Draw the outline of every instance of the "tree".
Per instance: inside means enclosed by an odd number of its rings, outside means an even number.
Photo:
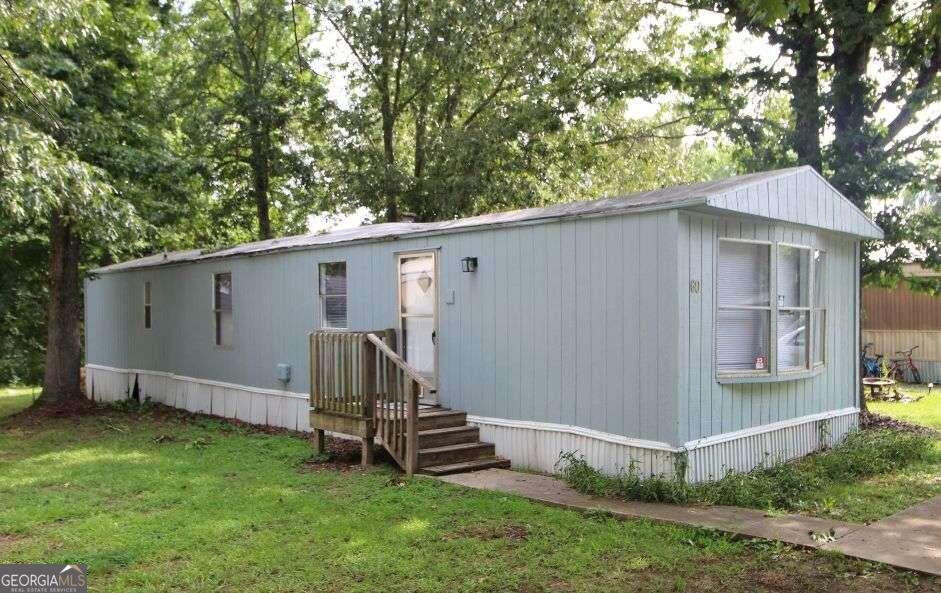
[[[902,2],[898,0],[805,0],[798,2],[731,0],[695,0],[684,6],[723,13],[738,30],[762,37],[779,49],[783,65],[768,66],[751,59],[736,71],[729,71],[713,60],[702,61],[710,66],[693,73],[684,84],[689,96],[688,113],[701,113],[700,124],[730,135],[754,158],[745,168],[784,164],[809,164],[828,174],[838,189],[864,211],[870,210],[871,200],[893,197],[905,190],[918,189],[937,174],[937,137],[933,137],[941,118],[927,109],[941,97],[941,12],[934,1]],[[919,257],[933,267],[941,268],[936,241],[940,220],[934,212],[911,212],[902,205],[878,213],[877,221],[886,232],[886,240],[866,243],[865,252],[878,252],[879,257],[864,258],[862,274],[867,283],[892,284],[902,276],[902,264]],[[768,108],[754,115],[755,93],[767,99]]]
[[[250,194],[258,238],[268,239],[280,228],[295,229],[304,219],[298,216],[307,204],[319,198],[315,175],[325,117],[325,91],[321,79],[310,70],[315,54],[307,40],[314,28],[307,12],[281,0],[198,0],[181,21],[177,34],[164,49],[166,55],[176,54],[176,103],[186,136],[196,159],[203,161],[199,171],[207,180],[207,189],[219,208],[216,217],[230,217],[237,228],[247,228],[251,219],[245,215],[243,194]],[[277,219],[272,221],[272,205]]]
[[[81,276],[88,259],[101,260],[146,244],[153,231],[137,212],[156,203],[164,205],[173,197],[178,164],[164,139],[152,95],[157,85],[147,62],[153,57],[147,48],[158,30],[162,11],[144,0],[100,2],[33,2],[8,2],[0,10],[0,87],[4,91],[0,101],[0,157],[4,174],[0,181],[0,197],[6,224],[31,231],[23,234],[33,241],[37,231],[48,235],[48,292],[43,400],[69,401],[80,397],[79,372],[81,361]]]
[[[405,210],[416,214],[421,221],[538,204],[546,199],[545,188],[559,183],[561,174],[577,185],[583,172],[564,171],[564,162],[586,162],[583,150],[595,140],[584,135],[588,121],[623,97],[664,89],[643,75],[659,58],[659,48],[671,42],[673,30],[654,26],[642,35],[641,21],[655,14],[653,5],[628,2],[517,2],[494,0],[472,4],[433,0],[379,0],[361,5],[323,6],[311,3],[312,10],[333,27],[351,55],[349,108],[336,116],[335,193],[350,206],[367,206],[388,221],[397,221]]]

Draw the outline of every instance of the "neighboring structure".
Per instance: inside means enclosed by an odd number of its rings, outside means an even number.
[[[903,281],[894,289],[871,287],[864,288],[862,302],[863,343],[873,343],[870,354],[884,354],[888,360],[902,357],[899,353],[917,347],[913,354],[913,358],[924,382],[941,382],[941,297],[912,292]],[[909,264],[904,267],[904,275],[919,277],[939,277],[941,273],[926,269],[918,264]],[[910,373],[906,373],[906,380],[912,380]]]
[[[839,440],[857,424],[859,240],[883,237],[880,230],[811,168],[800,167],[630,195],[442,222],[377,224],[347,231],[270,240],[213,252],[187,251],[152,256],[99,269],[86,284],[87,394],[98,400],[125,398],[136,383],[138,394],[187,409],[308,431],[309,332],[326,328],[361,332],[393,328],[404,359],[436,387],[440,405],[467,411],[467,420],[516,466],[551,472],[561,450],[580,450],[592,464],[611,473],[632,466],[639,472],[672,475],[677,467],[692,481],[800,455]],[[319,382],[326,371],[319,367],[312,373]]]

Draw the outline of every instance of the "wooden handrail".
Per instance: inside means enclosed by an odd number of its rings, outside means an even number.
[[[310,333],[311,391],[311,408],[313,413],[333,417],[351,417],[367,424],[399,465],[410,475],[418,469],[418,430],[419,400],[423,392],[433,393],[436,387],[416,369],[399,356],[379,334],[383,333],[387,339],[394,339],[394,334],[382,332],[347,332],[319,331]]]
[[[388,358],[412,379],[418,383],[425,391],[432,393],[436,392],[436,387],[416,369],[405,361],[380,338],[373,333],[369,333],[366,337],[372,343]]]

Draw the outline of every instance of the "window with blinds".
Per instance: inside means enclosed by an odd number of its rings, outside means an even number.
[[[231,348],[234,342],[234,325],[232,291],[232,281],[231,272],[213,274],[213,306],[215,337],[215,345],[224,348]]]
[[[825,355],[826,327],[826,252],[808,247],[776,243],[721,239],[719,243],[719,257],[717,269],[716,364],[719,375],[774,376],[807,370],[823,364]]]
[[[152,323],[151,300],[151,285],[150,281],[144,281],[144,329],[151,329]]]
[[[770,278],[771,245],[723,240],[720,243],[718,273],[718,310],[716,326],[717,366],[720,373],[751,371],[768,372],[770,356],[771,305]]]
[[[332,262],[319,264],[319,291],[321,315],[321,327],[327,329],[344,329],[348,328],[347,311],[347,279],[346,262]]]

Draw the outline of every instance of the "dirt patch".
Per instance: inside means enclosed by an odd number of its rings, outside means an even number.
[[[325,454],[316,455],[305,461],[302,465],[302,469],[306,471],[336,471],[345,472],[356,471],[365,469],[360,465],[361,459],[361,442],[357,440],[345,439],[327,435],[325,439]],[[375,446],[374,451],[374,464],[393,463],[381,447]],[[304,434],[304,438],[309,441],[312,448],[314,443],[314,437]]]
[[[444,535],[443,539],[448,540],[464,538],[471,538],[483,541],[501,540],[512,541],[524,541],[528,539],[529,535],[529,530],[526,526],[512,524],[501,526],[469,526]]]
[[[10,551],[17,543],[26,539],[21,536],[12,534],[0,533],[0,556],[4,555]]]
[[[928,427],[910,423],[887,416],[877,414],[863,411],[859,414],[859,425],[861,429],[866,430],[888,429],[934,436],[939,436],[938,432]]]

